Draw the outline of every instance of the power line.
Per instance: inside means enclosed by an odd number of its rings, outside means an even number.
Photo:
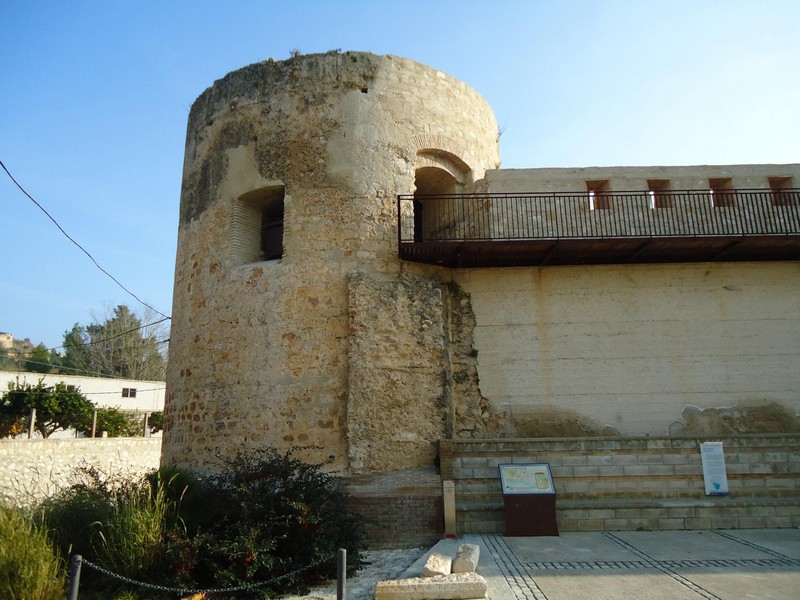
[[[86,342],[78,342],[74,345],[81,347],[86,347],[101,344],[138,331],[154,326],[169,320],[169,316],[165,318],[130,330],[125,331],[107,338]],[[36,349],[36,346],[32,349],[27,351],[11,348],[6,350],[15,353],[19,359],[25,356],[31,356]],[[49,353],[55,350],[67,348],[66,344],[46,349]],[[169,342],[170,337],[165,339],[154,341],[156,345],[161,345]],[[145,340],[145,338],[140,339]]]
[[[113,379],[117,380],[138,381],[154,381],[121,376],[111,375],[97,371],[91,371],[63,365],[57,365],[50,363],[43,362],[26,359],[25,361],[27,365],[38,365],[51,367],[51,369],[60,371],[56,374],[52,373],[44,373],[32,371],[24,371],[18,368],[15,372],[21,374],[27,374],[43,376],[47,375],[52,376],[63,375],[70,376],[70,373],[61,373],[61,371],[70,371],[76,374],[82,374],[92,378]]]
[[[65,231],[62,227],[48,211],[25,190],[21,185],[13,176],[1,160],[0,165],[12,181],[20,190],[26,196],[49,218],[67,239],[82,251],[93,262],[96,267],[118,285],[122,289],[140,303],[166,319],[170,319],[171,317],[161,312],[142,300],[119,281],[99,264],[91,254]]]
[[[100,344],[109,341],[113,340],[128,334],[133,333],[164,322],[170,319],[169,317],[165,317],[165,318],[130,330],[119,333],[110,337],[99,340],[86,342],[80,342],[75,345],[83,347]],[[60,345],[48,350],[55,350],[67,347],[64,345]],[[163,339],[162,341],[156,341],[157,344],[165,343]]]

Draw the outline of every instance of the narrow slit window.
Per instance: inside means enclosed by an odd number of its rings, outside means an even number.
[[[611,209],[611,190],[609,180],[587,180],[586,183],[589,199],[589,210],[607,209]]]
[[[674,208],[674,199],[671,190],[671,182],[667,179],[650,179],[647,181],[649,193],[649,206],[651,209]]]
[[[281,258],[283,254],[283,238],[284,216],[283,197],[280,200],[265,206],[262,213],[261,240],[260,254],[263,255],[263,260],[271,260]]]
[[[768,180],[771,193],[771,201],[773,206],[796,206],[800,203],[799,192],[793,189],[793,178],[789,176],[784,176],[780,177],[769,177]]]
[[[284,227],[284,186],[279,185],[259,189],[245,194],[236,199],[232,207],[231,226],[231,241],[230,246],[233,263],[242,264],[279,259],[283,257]]]
[[[709,178],[709,193],[711,197],[711,203],[712,207],[736,207],[736,192],[731,178]]]

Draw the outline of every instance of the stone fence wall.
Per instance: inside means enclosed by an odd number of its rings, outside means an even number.
[[[448,440],[440,442],[442,479],[455,481],[458,533],[502,533],[505,525],[504,502],[501,490],[498,464],[546,463],[550,465],[556,489],[556,514],[560,530],[700,529],[721,528],[794,527],[800,525],[800,434],[773,434],[704,438],[691,437],[669,438],[566,438],[499,440]],[[705,441],[722,441],[730,494],[726,496],[706,496],[700,454],[700,444]]]
[[[161,438],[86,438],[82,439],[52,439],[0,440],[0,500],[23,505],[40,500],[69,485],[71,474],[75,468],[84,465],[91,465],[111,474],[139,474],[159,467],[161,448]]]

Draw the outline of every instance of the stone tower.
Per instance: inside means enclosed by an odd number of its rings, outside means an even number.
[[[497,124],[489,105],[474,90],[440,71],[395,56],[334,52],[255,64],[229,74],[205,91],[194,104],[189,117],[181,199],[162,463],[213,471],[221,458],[243,448],[312,446],[303,457],[348,472],[383,471],[432,463],[435,440],[452,435],[461,413],[481,414],[480,396],[470,371],[454,382],[453,371],[469,370],[470,340],[459,340],[457,324],[470,316],[458,313],[458,291],[432,267],[402,264],[397,258],[397,194],[472,191],[487,169],[498,168]]]

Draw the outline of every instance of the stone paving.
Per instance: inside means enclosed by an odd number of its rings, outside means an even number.
[[[748,599],[793,600],[800,597],[800,529],[734,530],[565,533],[557,537],[522,538],[495,536],[466,536],[463,541],[475,542],[476,538],[482,546],[481,565],[489,576],[489,598],[496,600],[618,599],[628,596],[639,599],[696,599],[723,600]],[[490,576],[495,568],[502,578]]]
[[[433,552],[454,556],[462,543],[478,544],[480,548],[478,572],[487,582],[489,600],[616,600],[623,598],[642,600],[795,600],[800,597],[800,529],[752,529],[743,530],[580,532],[567,532],[555,537],[505,537],[498,535],[467,535],[457,539],[444,539],[428,550],[422,548],[369,552],[366,557],[369,565],[348,582],[348,600],[372,600],[376,581],[420,576],[427,556]],[[314,590],[304,598],[294,597],[286,600],[336,600],[336,589],[333,581],[330,586]]]

